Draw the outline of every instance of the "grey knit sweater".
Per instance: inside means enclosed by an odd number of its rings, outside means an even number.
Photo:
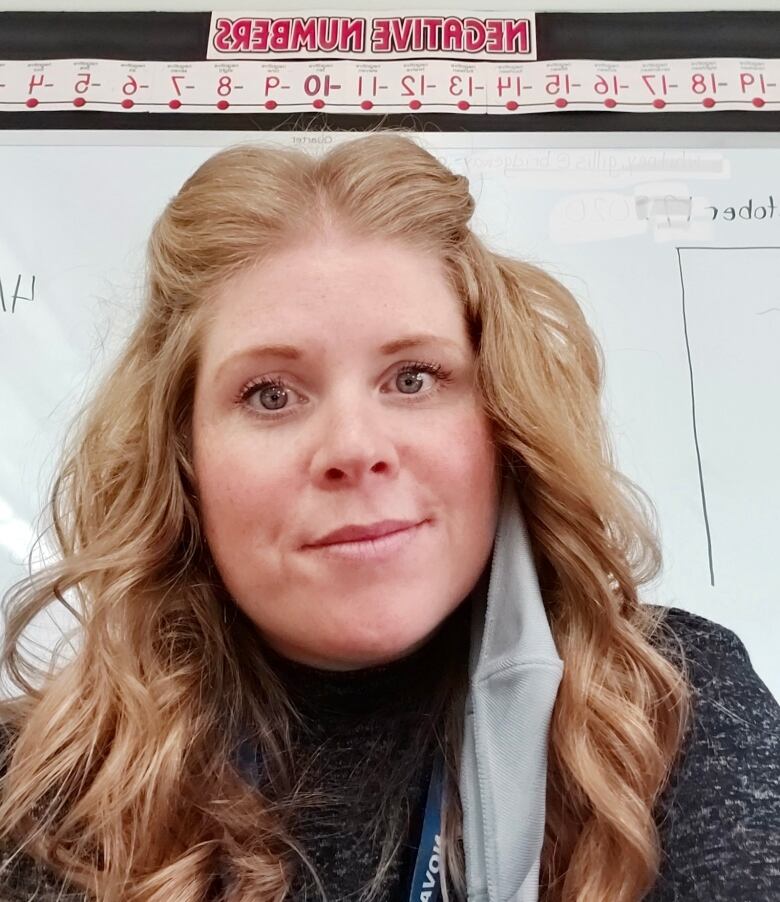
[[[663,859],[658,881],[643,902],[780,902],[780,706],[752,668],[745,646],[733,632],[709,620],[676,608],[670,608],[667,622],[681,640],[694,686],[694,725],[686,741],[684,753],[655,813],[662,840]],[[415,723],[407,715],[413,686],[431,672],[431,646],[387,667],[332,676],[295,665],[288,672],[298,692],[315,702],[308,711],[310,729],[298,737],[303,758],[314,763],[309,772],[313,785],[326,779],[341,792],[342,803],[300,821],[297,835],[316,868],[329,900],[353,900],[378,860],[378,847],[363,830],[368,815],[382,803],[382,761],[401,753]],[[405,801],[410,813],[408,835],[382,885],[382,901],[406,902],[431,756],[425,754],[409,781]],[[81,902],[87,897],[68,888],[31,860],[22,856],[0,880],[0,902]],[[295,900],[317,898],[303,868],[291,894]],[[2,861],[8,858],[8,850],[0,850]]]

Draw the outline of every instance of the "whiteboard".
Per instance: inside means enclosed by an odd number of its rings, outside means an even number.
[[[605,407],[620,468],[648,493],[658,511],[664,554],[664,571],[642,594],[643,601],[685,608],[727,626],[740,636],[760,677],[780,699],[780,664],[777,659],[780,587],[777,545],[780,538],[780,200],[780,137],[764,134],[662,133],[657,134],[427,133],[416,138],[451,167],[469,177],[478,207],[472,225],[493,249],[545,267],[575,294],[604,348],[606,361]],[[324,133],[18,131],[0,134],[0,412],[0,593],[24,575],[61,442],[70,418],[118,351],[141,303],[145,243],[153,221],[190,173],[221,147],[235,143],[294,144],[316,152],[355,135]],[[52,644],[72,622],[54,607],[38,633]],[[43,560],[44,548],[37,548],[32,561]]]

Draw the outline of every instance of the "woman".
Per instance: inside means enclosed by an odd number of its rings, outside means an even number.
[[[96,899],[114,901],[331,899],[593,900],[768,899],[779,889],[777,707],[732,631],[681,610],[640,604],[637,589],[659,572],[660,554],[643,493],[615,469],[600,406],[602,352],[573,297],[544,271],[489,251],[468,228],[474,205],[467,182],[401,134],[373,134],[338,145],[318,160],[296,151],[242,145],[217,153],[189,178],[156,222],[149,242],[148,301],[126,348],[88,408],[53,488],[52,510],[63,559],[10,594],[4,664],[21,692],[1,705],[7,738],[0,819],[5,845],[5,899]],[[71,589],[79,598],[83,646],[53,677],[24,667],[17,640],[35,613]]]

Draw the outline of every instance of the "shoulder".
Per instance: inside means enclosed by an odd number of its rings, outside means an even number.
[[[738,635],[727,627],[705,617],[677,607],[664,607],[656,605],[645,605],[663,613],[662,632],[654,640],[664,642],[671,636],[679,639],[685,650],[691,654],[697,662],[709,656],[725,652],[730,663],[741,663],[748,657],[745,647]]]
[[[29,855],[19,850],[9,838],[2,838],[0,842],[0,902],[26,902],[33,899],[37,902],[83,902],[86,898],[84,892],[66,884],[43,865]],[[15,731],[4,723],[0,721],[0,782],[6,773],[8,756],[12,750]]]
[[[697,898],[735,902],[780,898],[780,705],[753,669],[747,650],[737,634],[721,624],[673,606],[666,609],[662,628],[652,641],[677,664],[683,663],[692,687],[692,721],[679,758],[657,808],[657,818],[662,840],[662,874],[649,902],[673,902]]]

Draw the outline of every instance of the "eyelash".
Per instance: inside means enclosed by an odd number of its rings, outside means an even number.
[[[235,400],[235,404],[245,406],[253,414],[265,419],[278,419],[290,415],[289,411],[283,410],[278,412],[268,411],[261,411],[256,408],[250,408],[247,403],[253,393],[258,393],[267,388],[274,388],[283,390],[288,387],[282,380],[272,377],[268,377],[255,382],[251,382],[241,390]],[[427,398],[452,381],[452,371],[444,369],[441,364],[423,361],[402,364],[396,372],[396,376],[405,373],[425,372],[434,376],[436,380],[435,388],[421,396],[413,394],[408,397],[413,398],[418,397]]]

